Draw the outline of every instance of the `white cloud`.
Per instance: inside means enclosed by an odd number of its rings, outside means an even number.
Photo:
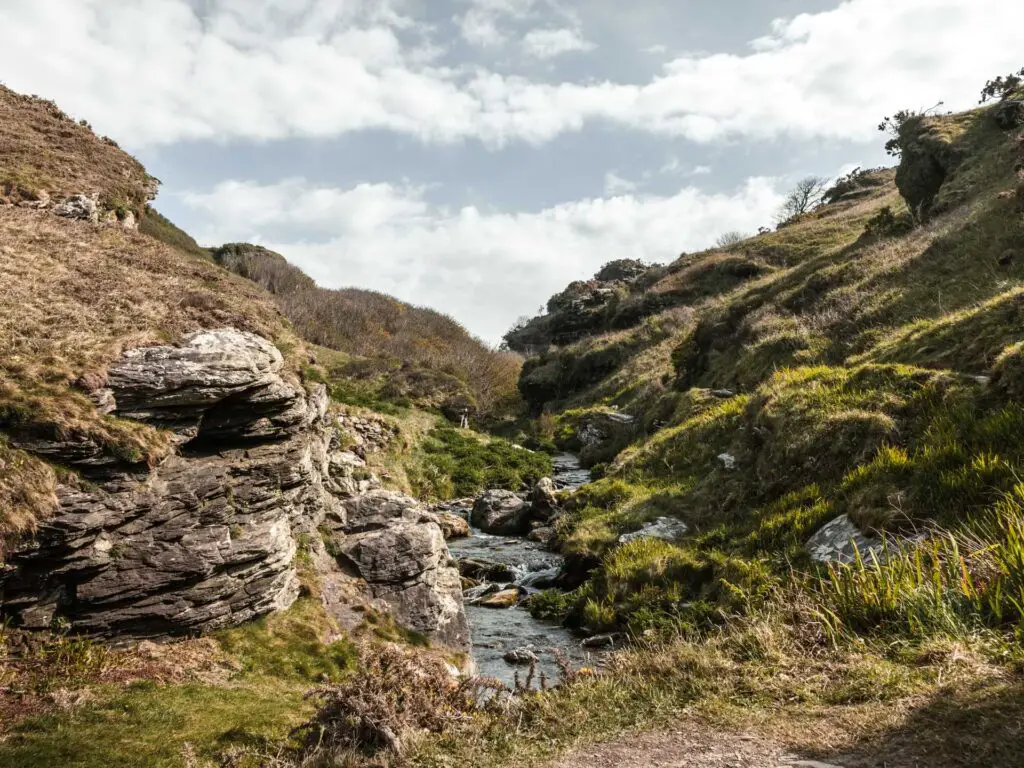
[[[614,172],[609,171],[605,175],[604,189],[606,194],[613,197],[621,194],[635,191],[639,185],[629,180],[618,175]]]
[[[566,28],[560,29],[540,29],[532,30],[524,36],[522,43],[523,51],[529,56],[544,60],[551,59],[570,52],[582,52],[594,50],[596,46],[592,43],[584,39],[578,30]]]
[[[532,11],[537,0],[469,0],[470,7],[464,14],[455,16],[454,21],[458,24],[462,38],[472,45],[484,48],[491,48],[503,45],[507,41],[508,35],[501,27],[506,26],[509,20],[526,18]]]
[[[899,108],[929,106],[943,98],[950,107],[971,105],[985,79],[1020,66],[1019,30],[1024,27],[1024,3],[991,0],[848,0],[833,10],[777,21],[747,54],[691,54],[673,59],[648,83],[585,82],[549,84],[469,66],[432,66],[427,25],[397,11],[399,0],[384,4],[363,0],[327,3],[310,0],[206,0],[207,13],[201,21],[187,0],[77,0],[1,0],[0,48],[5,52],[4,78],[15,89],[45,94],[131,147],[191,139],[248,140],[333,136],[373,128],[410,134],[427,143],[477,139],[495,147],[511,141],[544,142],[595,121],[703,142],[739,137],[751,139],[810,138],[877,141],[877,119]],[[474,28],[482,41],[503,36],[501,24],[533,14],[535,0],[475,0],[461,18],[495,19],[493,33],[484,21]],[[38,56],[39,40],[47,40],[47,56]]]
[[[483,13],[476,9],[472,9],[458,20],[463,39],[473,45],[480,47],[493,47],[501,45],[506,41],[506,36],[498,28],[498,19],[490,15]]]
[[[668,160],[660,169],[660,173],[664,175],[674,175],[688,177],[710,175],[713,169],[709,166],[705,165],[701,165],[691,166],[685,165],[679,157],[673,155]]]
[[[564,288],[568,282],[589,276],[608,260],[625,257],[665,262],[683,251],[707,247],[722,231],[751,231],[770,220],[782,199],[772,180],[756,177],[730,194],[707,194],[689,187],[670,197],[626,195],[567,203],[531,213],[487,213],[471,206],[453,212],[428,204],[421,189],[385,184],[362,185],[346,190],[321,187],[297,179],[270,185],[233,181],[185,197],[186,204],[208,219],[200,242],[257,241],[279,251],[327,287],[356,286],[381,290],[413,303],[428,304],[457,318],[486,339],[496,343],[519,315],[533,312],[540,300]]]

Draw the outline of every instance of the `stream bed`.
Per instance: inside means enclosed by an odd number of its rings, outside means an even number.
[[[494,609],[466,603],[466,611],[472,635],[472,654],[479,675],[496,678],[512,686],[517,671],[524,682],[529,667],[516,667],[503,659],[508,651],[527,647],[539,657],[536,673],[538,678],[542,670],[553,685],[559,681],[559,668],[549,649],[556,649],[577,668],[593,663],[594,653],[581,647],[581,639],[560,625],[535,619],[521,606],[505,609]],[[515,585],[531,593],[538,591],[533,585],[538,579],[542,585],[555,575],[562,562],[560,555],[546,551],[538,544],[519,536],[491,536],[474,528],[470,538],[448,542],[453,557],[479,559],[510,566],[516,573]],[[559,489],[575,488],[590,481],[590,471],[581,468],[579,460],[570,454],[555,456],[555,473],[552,478]]]

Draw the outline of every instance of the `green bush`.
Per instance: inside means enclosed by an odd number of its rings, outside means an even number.
[[[501,489],[517,491],[552,473],[552,463],[549,455],[528,450],[501,438],[492,438],[485,441],[476,435],[450,427],[437,427],[430,432],[421,449],[421,456],[409,474],[414,490],[420,498],[445,499],[473,496],[489,489]]]

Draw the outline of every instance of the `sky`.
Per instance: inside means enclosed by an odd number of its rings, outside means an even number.
[[[769,226],[786,190],[805,175],[834,177],[855,167],[889,165],[877,127],[883,117],[903,108],[961,109],[974,105],[986,79],[1021,67],[1024,3],[1011,0],[526,0],[0,0],[0,80],[17,91],[43,95],[133,152],[164,185],[155,207],[206,245],[249,240],[279,251],[324,286],[371,288],[449,314],[491,345],[521,316],[530,315],[572,280],[588,278],[609,260],[627,257],[662,263],[712,244],[720,234]]]

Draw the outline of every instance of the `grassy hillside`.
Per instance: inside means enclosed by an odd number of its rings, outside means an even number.
[[[155,193],[158,182],[133,158],[121,150],[112,139],[95,135],[86,121],[76,121],[64,113],[52,102],[38,97],[20,95],[0,85],[0,199],[10,202],[32,202],[44,197],[55,199],[74,194],[97,193],[102,208],[122,213],[130,209],[137,217],[142,214],[146,203]]]
[[[64,115],[53,104],[0,89],[0,332],[0,572],[6,546],[29,535],[55,510],[57,481],[89,483],[74,467],[60,466],[16,446],[52,439],[116,457],[127,471],[142,473],[174,450],[169,435],[159,429],[104,414],[87,394],[103,384],[106,367],[128,348],[176,342],[194,330],[230,326],[272,339],[286,357],[285,375],[296,381],[327,382],[336,408],[363,411],[353,401],[394,411],[398,437],[389,453],[370,455],[371,466],[393,486],[421,485],[438,498],[486,484],[515,486],[551,470],[547,458],[445,426],[442,416],[403,406],[446,404],[436,393],[461,395],[494,413],[516,400],[517,357],[492,352],[449,319],[375,293],[323,291],[278,256],[263,251],[255,258],[218,248],[216,258],[147,204],[156,186],[139,164],[114,144]],[[165,646],[114,649],[59,633],[21,633],[0,620],[0,765],[197,765],[226,751],[274,744],[317,710],[305,695],[314,685],[342,681],[377,658],[380,642],[423,644],[422,639],[397,627],[391,619],[365,610],[360,630],[342,628],[326,614],[305,543],[296,556],[304,597],[286,612],[200,640]],[[76,194],[94,195],[103,214],[98,223],[55,216],[51,204]],[[260,265],[272,261],[291,282],[267,278]],[[128,211],[137,218],[138,230],[126,225]],[[293,324],[281,310],[296,312]]]
[[[54,507],[56,477],[65,471],[12,446],[20,439],[59,439],[111,452],[129,464],[154,463],[170,449],[166,436],[149,427],[103,415],[85,393],[110,362],[131,346],[173,341],[194,330],[228,325],[260,333],[294,350],[298,341],[264,290],[212,264],[186,235],[155,213],[147,221],[147,204],[159,183],[111,139],[96,137],[86,122],[76,122],[48,100],[20,95],[0,86],[0,302],[7,310],[0,322],[0,538],[27,532]],[[104,225],[60,218],[45,209],[66,197],[81,194],[95,196]],[[142,222],[139,233],[116,225],[130,213]]]
[[[547,315],[509,333],[511,346],[543,346],[525,364],[519,388],[534,408],[554,414],[554,435],[566,438],[587,411],[613,408],[636,417],[635,440],[602,469],[606,477],[579,495],[560,532],[564,550],[602,563],[583,589],[556,607],[590,630],[714,625],[721,611],[747,610],[798,572],[814,574],[802,546],[819,527],[845,513],[867,533],[948,529],[964,549],[973,586],[954,589],[947,609],[962,629],[978,622],[1005,629],[1022,617],[1018,578],[1007,530],[1019,523],[1024,451],[1024,408],[1020,401],[1021,297],[1024,293],[1024,133],[997,124],[998,105],[952,115],[906,115],[893,127],[899,168],[854,173],[827,193],[826,203],[774,230],[723,248],[688,255],[624,280],[576,284],[551,302]],[[869,614],[868,604],[837,607],[838,593],[816,590],[835,619],[868,631],[908,625],[904,614],[927,588],[893,568],[890,587],[900,593],[890,612]],[[688,523],[691,533],[679,543],[642,541],[618,547],[619,536],[665,514]],[[1007,569],[997,586],[1014,594],[965,594],[994,587],[988,569]],[[970,558],[984,540],[998,562]],[[565,297],[588,295],[585,312]]]
[[[430,308],[412,306],[382,293],[352,288],[324,289],[280,255],[256,245],[231,244],[212,249],[213,259],[226,268],[256,282],[269,290],[302,338],[345,355],[334,362],[329,373],[339,398],[355,404],[386,408],[390,405],[412,405],[444,412],[455,419],[464,408],[491,425],[518,414],[520,402],[514,385],[522,363],[516,355],[491,349],[451,318]]]

